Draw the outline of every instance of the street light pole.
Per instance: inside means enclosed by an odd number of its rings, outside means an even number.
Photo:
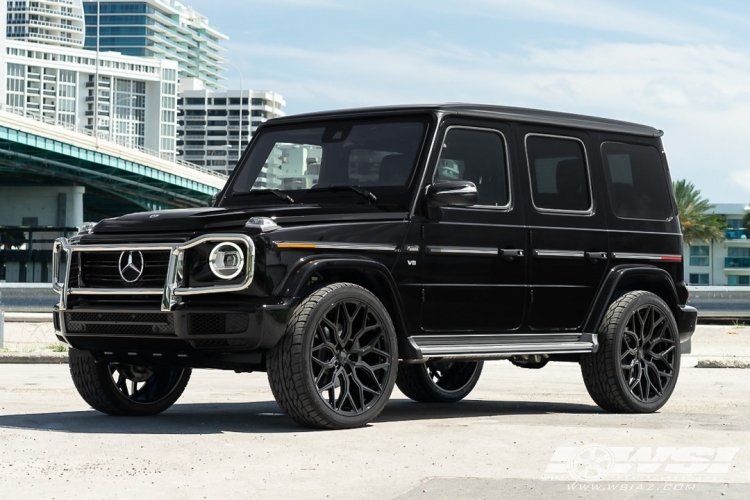
[[[100,61],[99,63],[100,43],[100,0],[97,0],[96,6],[97,10],[96,44],[96,56],[95,81],[94,104],[94,128],[96,144],[97,149],[99,146],[99,100],[99,69]]]
[[[240,79],[240,101],[239,124],[238,151],[238,161],[241,156],[242,152],[242,146],[241,146],[243,126],[243,79],[242,74],[238,67],[230,62],[225,62],[230,66],[234,68],[238,72]],[[225,168],[225,173],[228,174],[228,164]],[[250,120],[249,116],[247,120]]]

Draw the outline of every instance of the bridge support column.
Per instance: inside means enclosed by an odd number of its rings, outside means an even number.
[[[0,280],[12,282],[50,282],[51,275],[52,244],[55,238],[67,234],[59,229],[50,232],[44,228],[73,228],[83,223],[83,195],[86,189],[81,186],[0,186]]]
[[[62,227],[71,227],[80,226],[83,221],[83,195],[86,189],[82,186],[0,186],[0,226],[18,226],[27,225]]]

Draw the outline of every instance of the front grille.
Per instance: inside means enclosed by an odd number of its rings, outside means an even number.
[[[122,252],[80,252],[80,271],[75,256],[71,268],[70,286],[78,286],[88,288],[162,288],[165,283],[170,255],[168,251],[142,251],[143,259],[143,270],[141,276],[135,281],[130,283],[121,278],[119,266]]]
[[[71,288],[79,288],[79,260],[77,255],[74,255],[72,259],[70,269],[70,273],[68,277],[68,286]]]
[[[129,313],[67,312],[65,316],[66,332],[71,333],[100,334],[107,335],[174,335],[175,331],[173,318],[173,314],[153,313]]]
[[[188,316],[189,332],[190,335],[213,335],[241,333],[247,330],[249,323],[249,319],[247,314],[239,313],[231,314],[205,314],[193,313]]]
[[[118,313],[80,312],[71,312],[67,314],[69,321],[88,323],[116,323],[139,324],[168,324],[170,315],[161,313]]]

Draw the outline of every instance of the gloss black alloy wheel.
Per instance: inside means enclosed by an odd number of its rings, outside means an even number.
[[[483,361],[460,362],[456,361],[430,361],[419,364],[409,364],[402,362],[399,367],[397,382],[399,389],[409,398],[419,402],[456,402],[466,397],[475,387],[480,377],[483,366]]]
[[[112,415],[145,416],[158,414],[172,406],[182,394],[190,378],[191,370],[186,368],[147,367],[98,361],[89,353],[73,349],[69,350],[69,365],[74,384],[84,400],[96,410]]]
[[[654,305],[648,304],[637,308],[630,317],[625,327],[620,345],[620,364],[623,378],[626,382],[632,395],[641,402],[650,403],[659,400],[675,374],[674,364],[677,345],[675,332],[671,330],[666,314]]]
[[[600,346],[597,353],[583,356],[581,363],[585,383],[590,394],[598,405],[609,411],[637,413],[654,412],[663,406],[671,396],[679,374],[680,356],[679,331],[671,311],[661,298],[647,291],[635,291],[627,293],[611,304],[602,323],[599,333]]]
[[[398,357],[395,331],[386,309],[374,295],[364,288],[348,283],[337,283],[317,290],[299,304],[288,324],[286,334],[268,356],[267,365],[269,381],[277,402],[293,419],[307,426],[334,429],[364,426],[378,415],[388,401],[395,381]]]

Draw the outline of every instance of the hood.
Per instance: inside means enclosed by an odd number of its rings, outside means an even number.
[[[241,229],[251,217],[270,217],[280,226],[345,221],[349,222],[371,220],[402,220],[408,217],[407,212],[389,212],[377,207],[366,205],[334,205],[330,206],[312,205],[272,205],[239,209],[235,208],[203,208],[168,210],[136,213],[101,221],[94,228],[93,234],[170,232],[217,231],[232,229]]]

